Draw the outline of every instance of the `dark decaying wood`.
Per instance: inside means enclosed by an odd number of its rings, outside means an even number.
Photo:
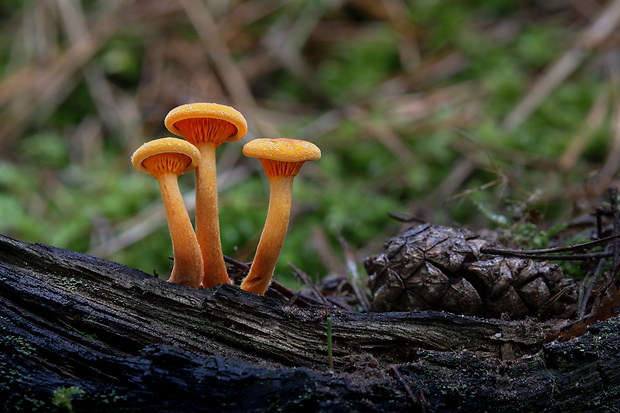
[[[297,308],[268,297],[255,296],[229,285],[210,290],[195,290],[168,283],[140,271],[86,255],[39,244],[29,244],[0,235],[0,410],[5,411],[60,408],[70,401],[74,411],[262,411],[520,411],[613,411],[620,403],[620,330],[617,318],[591,326],[586,334],[564,343],[544,343],[552,325],[528,321],[500,321],[433,312],[389,313],[358,313],[326,308]],[[334,371],[328,371],[326,317],[332,317]],[[73,396],[61,397],[72,386]]]

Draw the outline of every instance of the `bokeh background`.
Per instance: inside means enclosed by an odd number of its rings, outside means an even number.
[[[520,225],[520,230],[537,232],[587,213],[603,202],[606,188],[615,182],[620,156],[620,2],[599,0],[560,1],[344,0],[2,0],[0,14],[0,232],[30,242],[39,242],[88,253],[167,277],[172,249],[155,179],[132,168],[129,157],[144,141],[169,135],[162,122],[169,110],[181,104],[202,101],[231,105],[245,115],[250,129],[243,141],[222,146],[218,153],[221,233],[224,253],[242,261],[251,261],[267,213],[268,187],[259,163],[240,154],[243,143],[255,137],[292,137],[314,141],[322,150],[322,160],[304,165],[295,182],[293,218],[276,273],[279,280],[295,286],[288,261],[316,279],[332,274],[363,274],[363,257],[380,252],[382,243],[404,225],[388,216],[388,211],[414,216],[436,223],[477,228]],[[193,217],[193,177],[188,173],[179,180]]]

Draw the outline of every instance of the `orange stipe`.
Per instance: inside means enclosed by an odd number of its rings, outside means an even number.
[[[200,248],[184,203],[177,181],[178,175],[191,171],[197,167],[201,159],[199,150],[189,142],[176,138],[161,138],[144,144],[133,153],[132,163],[137,170],[150,174],[158,181],[169,227],[174,257],[174,265],[169,281],[196,288],[200,287],[204,272],[204,268]]]
[[[231,107],[214,103],[207,103],[202,102],[182,105],[171,110],[163,121],[169,131],[183,137],[197,147],[201,155],[201,161],[196,171],[196,236],[202,252],[204,267],[204,276],[202,284],[206,288],[211,288],[218,284],[230,283],[222,253],[219,224],[216,163],[216,149],[224,142],[234,142],[242,138],[247,131],[247,122],[241,113]]]
[[[243,148],[244,155],[258,158],[261,163],[270,183],[270,194],[269,207],[266,220],[252,265],[248,274],[241,284],[243,290],[256,294],[263,295],[268,288],[286,235],[290,215],[293,179],[305,162],[317,160],[321,157],[320,149],[315,145],[307,141],[283,138],[279,139],[260,138],[249,142]]]

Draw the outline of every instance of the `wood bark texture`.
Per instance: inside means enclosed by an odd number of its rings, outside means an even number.
[[[39,244],[29,244],[0,235],[0,410],[5,411],[196,411],[234,412],[239,411],[399,411],[553,411],[616,411],[620,403],[620,325],[616,318],[591,326],[585,334],[564,343],[543,343],[553,325],[529,321],[507,321],[461,316],[441,312],[357,313],[326,307],[300,308],[267,296],[256,296],[229,284],[210,290],[197,290],[162,281],[156,277],[122,265],[82,254]],[[327,317],[332,319],[334,370],[328,370]]]

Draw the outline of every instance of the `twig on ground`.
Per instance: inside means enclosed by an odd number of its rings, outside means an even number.
[[[593,275],[591,276],[586,276],[582,283],[580,284],[578,304],[578,312],[579,318],[583,318],[587,309],[588,302],[590,301],[590,297],[595,283],[602,270],[605,263],[605,259],[599,260],[599,262]],[[610,246],[607,246],[606,251],[611,255]]]
[[[396,377],[399,382],[403,387],[408,396],[411,400],[414,407],[418,407],[420,412],[429,412],[430,410],[427,402],[421,390],[420,391],[421,396],[423,401],[414,395],[411,389],[401,375],[396,366],[391,366],[390,369]]]
[[[540,105],[549,95],[558,86],[578,67],[589,54],[589,51],[596,49],[620,24],[620,0],[615,0],[608,4],[600,13],[596,19],[582,34],[577,40],[574,46],[568,50],[551,66],[543,74],[531,87],[529,91],[505,118],[502,124],[504,130],[511,132],[518,128]]]
[[[206,51],[211,56],[213,64],[236,105],[243,110],[251,125],[259,130],[260,134],[268,136],[278,136],[277,131],[274,126],[260,121],[257,112],[257,103],[243,74],[234,60],[230,48],[221,36],[218,26],[206,5],[201,2],[182,0],[181,5],[185,10],[188,18],[193,25]]]
[[[414,222],[421,223],[425,223],[426,221],[420,218],[404,214],[398,213],[388,212],[388,216],[398,221],[405,223]]]
[[[247,272],[250,268],[251,264],[251,262],[247,264],[234,259],[228,256],[224,255],[224,261],[232,265],[243,272]]]
[[[603,238],[597,240],[575,245],[532,250],[519,250],[488,247],[482,247],[480,250],[481,253],[498,255],[523,257],[530,258],[539,258],[543,257],[547,259],[547,254],[554,253],[562,253],[567,252],[580,251],[607,244],[617,241],[620,237],[620,235],[614,235],[609,237]],[[571,258],[580,256],[588,258],[599,258],[611,256],[611,253],[605,252],[600,253],[596,253],[572,255],[555,256],[556,259],[585,259],[583,258]]]
[[[613,218],[613,231],[612,236],[617,238],[620,234],[620,214],[618,202],[618,191],[617,187],[613,186],[608,189],[610,200],[610,205]],[[620,245],[616,239],[612,245],[613,255],[612,268],[615,269],[618,263],[618,254],[620,249]]]
[[[356,261],[350,248],[349,245],[343,237],[339,237],[340,242],[344,249],[345,258],[347,265],[348,271],[352,278],[351,283],[350,283],[361,307],[367,312],[370,308],[370,303],[368,299],[367,295],[362,292],[359,285],[360,281],[359,274],[358,274]]]
[[[584,122],[576,133],[570,138],[570,142],[558,160],[558,165],[561,170],[567,171],[573,168],[585,150],[589,139],[593,137],[594,133],[606,120],[606,115],[608,111],[610,96],[604,88],[597,97]]]
[[[317,288],[315,284],[313,283],[311,278],[304,272],[291,263],[289,261],[288,265],[293,271],[296,277],[300,280],[306,285],[310,287],[318,299],[325,304],[329,304],[329,302],[321,292]]]

